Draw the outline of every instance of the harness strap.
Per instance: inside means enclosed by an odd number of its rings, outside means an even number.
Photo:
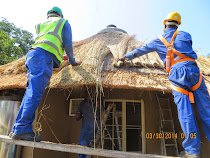
[[[167,41],[162,35],[158,36],[158,37],[166,47],[174,46],[173,45],[174,41],[174,37],[175,38],[179,31],[175,31],[169,44]]]
[[[179,52],[175,49],[173,49],[173,53],[177,55],[177,56],[181,56],[179,57],[189,60],[187,61],[191,60],[189,61],[195,61],[195,59],[189,57]]]
[[[189,57],[179,52],[174,48],[173,49],[174,42],[174,38],[175,38],[179,31],[175,31],[171,39],[170,43],[168,43],[166,39],[161,35],[158,37],[167,48],[166,63],[166,70],[169,74],[170,72],[171,66],[177,63],[185,61],[192,61],[196,62],[195,59]],[[188,96],[191,103],[194,103],[194,97],[192,91],[194,91],[200,87],[202,80],[202,76],[200,72],[199,82],[195,85],[193,87],[192,86],[190,91],[188,91],[182,88],[176,86],[172,84],[171,83],[172,89],[173,89],[178,92],[182,93]],[[178,55],[176,56],[178,57],[174,58],[174,54]]]
[[[170,42],[171,45],[175,44],[174,43],[174,39],[178,33],[180,31],[175,31]]]
[[[202,74],[200,72],[199,82],[195,85],[192,87],[191,86],[191,91],[193,91],[197,90],[200,86],[202,82]]]
[[[195,85],[192,87],[191,86],[191,91],[188,91],[182,88],[176,86],[171,83],[172,89],[173,89],[178,92],[179,92],[188,96],[191,103],[195,103],[194,98],[194,96],[192,92],[193,91],[197,90],[200,86],[202,82],[202,76],[200,72],[199,82]]]
[[[171,46],[161,34],[159,37],[158,35],[158,37],[166,47],[170,47]]]
[[[179,52],[173,47],[174,43],[174,40],[179,31],[175,31],[171,39],[170,43],[168,43],[166,39],[161,35],[158,37],[161,41],[167,48],[166,63],[166,70],[168,73],[169,75],[171,67],[171,66],[177,63],[185,61],[194,61],[195,63],[195,59],[189,57]],[[176,56],[178,57],[174,57],[174,54],[178,55]]]

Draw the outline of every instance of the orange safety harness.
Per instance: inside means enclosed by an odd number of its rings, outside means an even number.
[[[158,37],[167,48],[166,63],[166,70],[168,73],[169,75],[172,65],[173,65],[179,62],[188,61],[194,61],[195,63],[195,59],[189,57],[177,51],[174,47],[174,39],[179,31],[175,31],[169,44],[165,38],[161,35]],[[193,87],[192,86],[190,91],[188,91],[182,88],[176,86],[172,84],[172,89],[173,89],[188,96],[189,96],[190,102],[193,103],[194,103],[194,97],[192,91],[194,91],[200,87],[202,80],[202,76],[200,72],[199,82],[195,85]],[[178,55],[174,58],[174,54]]]

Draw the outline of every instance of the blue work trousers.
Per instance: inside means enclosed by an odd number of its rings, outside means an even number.
[[[85,130],[87,131],[82,131],[79,139],[79,145],[84,146],[89,146],[92,140],[93,140],[94,134],[94,129],[93,128],[91,129],[86,130],[88,129]],[[89,157],[89,156],[83,154],[79,154],[78,158],[86,158],[86,156]]]
[[[52,75],[53,67],[53,61],[49,55],[47,53],[41,52],[37,50],[33,50],[29,52],[28,52],[26,56],[26,60],[25,63],[27,70],[27,84],[25,94],[23,99],[14,125],[12,131],[19,134],[28,133],[33,132],[33,129],[32,124],[35,118],[35,112],[38,107],[40,103],[46,87]]]
[[[188,96],[179,92],[173,90],[174,97],[174,101],[177,106],[179,120],[184,134],[186,134],[186,138],[183,142],[182,144],[184,149],[189,153],[194,154],[199,154],[200,152],[200,136],[199,131],[195,117],[192,105],[191,104]],[[173,85],[177,86],[184,89],[188,91],[190,91],[191,87],[197,84],[199,80],[199,68],[195,65],[197,64],[175,66],[176,64],[172,67],[169,77],[169,79]],[[202,80],[202,82],[199,88],[193,92],[196,106],[203,128],[208,139],[210,142],[210,97],[205,84],[204,80]]]

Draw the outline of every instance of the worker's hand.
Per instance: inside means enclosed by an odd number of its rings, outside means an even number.
[[[80,112],[76,112],[75,116],[76,120],[80,120],[82,118],[82,114]]]
[[[76,66],[81,65],[82,62],[80,61],[76,61],[76,63],[74,64],[72,64],[72,66]],[[64,55],[63,58],[63,60],[68,60],[68,56],[66,55]]]
[[[63,58],[63,60],[68,60],[68,56],[66,55],[64,55]]]
[[[71,66],[77,66],[81,65],[82,62],[80,61],[76,61],[76,63]]]
[[[81,117],[81,116],[80,112],[76,112],[75,116],[77,119]]]
[[[120,57],[122,58],[118,58],[117,61],[118,62],[119,61],[123,61],[124,62],[125,61],[125,57]]]

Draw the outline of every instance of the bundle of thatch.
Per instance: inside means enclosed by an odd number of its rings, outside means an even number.
[[[143,44],[135,39],[135,37],[119,31],[106,31],[108,32],[99,33],[85,40],[74,42],[74,52],[76,60],[83,61],[82,65],[80,66],[73,67],[64,62],[63,66],[60,68],[55,70],[49,84],[48,88],[66,88],[84,85],[94,85],[100,82],[105,87],[128,88],[135,88],[151,90],[167,91],[171,92],[170,84],[167,78],[167,74],[165,71],[163,63],[156,52],[153,52],[135,59],[131,61],[123,63],[121,62],[116,62],[116,59],[123,56],[134,49],[143,45]],[[26,69],[24,65],[24,58],[21,59],[0,67],[0,89],[15,88],[24,88],[26,84]],[[200,57],[197,61],[202,73],[206,79],[207,86],[210,88],[210,69],[209,71],[210,60],[204,57]]]

